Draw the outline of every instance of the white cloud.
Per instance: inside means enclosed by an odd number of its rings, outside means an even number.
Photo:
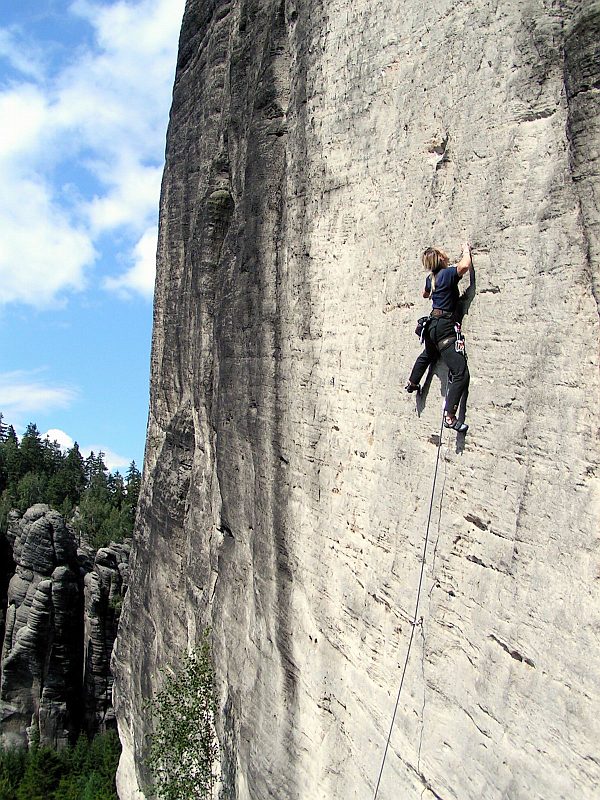
[[[131,460],[114,452],[114,451],[101,445],[87,445],[79,448],[83,458],[88,458],[92,450],[97,456],[101,451],[104,455],[103,460],[109,471],[111,471],[129,466]],[[41,435],[42,439],[48,438],[52,442],[57,441],[63,450],[71,449],[74,444],[73,438],[67,433],[59,429],[50,429]]]
[[[19,41],[19,37],[16,31],[8,29],[0,29],[0,57],[6,60],[12,68],[24,75],[40,79],[43,73],[38,53],[29,46],[28,52],[25,52],[22,42]]]
[[[71,436],[65,432],[59,429],[50,429],[41,435],[42,439],[48,438],[50,442],[57,442],[63,450],[71,449],[75,443]]]
[[[6,373],[0,373],[0,409],[4,415],[5,419],[21,419],[28,414],[39,412],[45,413],[54,409],[69,408],[77,396],[77,390],[71,387],[52,385],[36,377],[36,373],[21,371],[15,371]]]
[[[3,287],[0,304],[17,301],[38,306],[51,306],[71,291],[83,289],[89,281],[103,234],[115,232],[130,250],[128,257],[118,259],[135,265],[121,278],[107,282],[116,290],[126,289],[150,297],[148,268],[140,247],[157,216],[165,137],[178,38],[185,0],[141,0],[130,2],[97,3],[79,0],[69,10],[89,22],[94,36],[94,46],[71,54],[71,61],[52,73],[43,71],[38,53],[31,53],[13,30],[0,29],[0,54],[28,78],[0,90],[0,118],[6,121],[0,134],[0,282]],[[29,56],[34,66],[27,70]]]
[[[79,290],[83,288],[85,269],[93,263],[95,256],[93,244],[89,234],[73,221],[69,213],[58,201],[47,178],[33,166],[41,154],[51,115],[47,100],[39,88],[27,82],[0,93],[0,119],[11,121],[0,129],[0,168],[2,175],[0,182],[0,279],[2,287],[0,303],[22,302],[39,307],[52,305],[65,290]]]
[[[144,0],[140,2],[121,0],[110,4],[95,2],[91,0],[75,0],[71,7],[74,12],[87,19],[95,26],[100,44],[109,52],[113,51],[121,53],[129,51],[133,54],[160,53],[170,49],[170,43],[179,32],[184,6],[183,0],[169,0],[165,3],[158,0]],[[132,26],[135,26],[135,36],[131,36]]]
[[[53,200],[46,185],[24,180],[7,185],[0,180],[0,277],[2,288],[1,301],[5,303],[18,301],[41,307],[56,303],[59,296],[66,290],[80,290],[85,286],[85,268],[94,262],[95,250],[89,235],[70,221],[68,216]]]
[[[96,232],[106,231],[124,225],[136,226],[140,220],[146,220],[150,217],[156,215],[157,201],[160,190],[162,167],[149,167],[134,163],[125,166],[116,177],[117,182],[109,192],[101,197],[95,197],[89,205],[87,211],[92,229]],[[106,181],[111,183],[113,175]]]
[[[28,155],[39,147],[47,119],[48,111],[46,99],[42,91],[32,83],[23,83],[6,90],[0,94],[0,118],[5,122],[0,129],[0,159],[19,157],[21,155]]]
[[[157,242],[157,228],[149,228],[143,235],[134,248],[134,265],[124,274],[116,278],[106,278],[105,283],[105,288],[116,291],[121,294],[127,294],[131,292],[135,292],[147,297],[151,298],[154,290]]]

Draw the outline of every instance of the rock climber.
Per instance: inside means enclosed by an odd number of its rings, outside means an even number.
[[[405,388],[407,392],[420,392],[420,381],[429,366],[441,358],[449,369],[449,383],[444,411],[444,426],[464,434],[469,426],[458,420],[456,415],[461,396],[467,391],[470,377],[460,329],[455,327],[460,296],[458,284],[463,275],[467,273],[472,265],[470,246],[468,242],[463,245],[462,257],[456,265],[451,266],[447,254],[438,248],[430,247],[425,250],[422,256],[422,264],[428,272],[423,293],[423,297],[432,299],[432,311],[426,322],[423,337],[425,348],[416,360]]]

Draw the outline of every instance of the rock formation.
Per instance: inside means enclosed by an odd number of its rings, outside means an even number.
[[[141,798],[148,781],[144,758],[150,723],[143,703],[160,685],[160,669],[176,669],[181,655],[210,625],[219,702],[222,800],[331,800],[372,797],[410,633],[439,432],[444,373],[438,369],[419,405],[401,390],[419,346],[411,331],[428,306],[421,298],[420,251],[431,243],[457,250],[467,236],[476,248],[471,304],[464,324],[472,379],[467,411],[471,429],[464,441],[444,434],[419,624],[378,798],[550,800],[597,797],[600,774],[598,443],[600,4],[596,1],[380,3],[306,0],[188,0],[182,28],[162,194],[146,462],[127,594],[115,653],[117,717],[124,750],[118,776],[121,800]]]
[[[96,552],[86,546],[78,552],[74,535],[59,513],[41,503],[30,508],[22,517],[16,512],[11,512],[7,538],[11,544],[15,570],[8,586],[6,621],[2,653],[0,691],[0,741],[6,746],[21,746],[39,735],[40,743],[59,747],[74,739],[82,729],[92,734],[115,726],[112,705],[112,679],[109,666],[122,597],[126,589],[129,544],[113,544]]]
[[[111,543],[109,547],[101,548],[95,553],[93,566],[86,574],[84,580],[84,633],[83,644],[84,666],[84,693],[86,708],[86,727],[89,733],[103,732],[116,727],[112,702],[113,679],[110,663],[123,598],[127,588],[129,555],[130,545]]]
[[[81,687],[81,650],[76,646],[81,637],[82,608],[78,580],[79,573],[75,540],[59,513],[42,504],[31,507],[21,518],[12,511],[7,535],[12,544],[16,571],[8,587],[8,606],[2,660],[0,728],[3,742],[9,745],[21,744],[39,731],[41,744],[63,745],[73,738],[79,726]]]
[[[15,566],[12,557],[12,548],[5,534],[0,531],[0,643],[4,640],[5,621],[6,617],[8,586],[11,578],[15,570]]]

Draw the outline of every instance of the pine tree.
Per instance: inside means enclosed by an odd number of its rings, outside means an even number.
[[[42,442],[42,448],[44,467],[44,471],[50,476],[54,475],[60,470],[63,465],[65,460],[65,456],[60,445],[57,441],[50,441],[47,436]]]
[[[61,510],[71,510],[79,501],[85,486],[85,473],[84,460],[80,452],[77,441],[66,454],[58,471],[50,480],[48,486],[48,502]]]
[[[24,749],[14,749],[6,750],[0,749],[0,800],[16,800],[16,792],[23,777],[26,766],[26,753]]]
[[[134,514],[137,504],[141,487],[141,474],[136,465],[135,460],[133,460],[130,465],[126,474],[126,484],[127,502],[133,508]]]
[[[8,426],[4,422],[4,416],[2,412],[0,412],[0,443],[5,441],[8,431]]]
[[[70,486],[70,493],[69,495],[74,502],[78,500],[85,486],[85,463],[81,453],[77,441],[68,452],[65,461],[64,468],[69,476]]]
[[[125,499],[125,486],[123,476],[117,471],[113,474],[109,474],[107,481],[107,486],[112,504],[115,508],[120,509]]]
[[[0,411],[0,496],[6,487],[8,480],[8,475],[6,465],[6,449],[4,445],[8,429],[2,422],[3,416]]]
[[[115,516],[109,484],[109,473],[104,461],[104,454],[100,451],[97,456],[93,451],[85,462],[86,484],[79,506],[79,513],[75,521],[76,528],[93,546],[98,547],[104,546],[112,540],[118,540],[122,537],[117,523],[115,531],[110,527],[118,517],[118,508]]]
[[[29,750],[0,750],[0,800],[117,800],[115,775],[120,753],[120,743],[115,732],[111,731],[97,736],[91,742],[82,734],[75,747],[68,747],[57,752],[47,748],[40,748],[39,741]]]
[[[60,777],[60,757],[56,752],[48,748],[41,748],[35,747],[30,753],[28,758],[24,776],[16,793],[17,800],[49,800],[54,790],[58,785]]]
[[[34,423],[29,423],[23,436],[20,443],[21,463],[22,476],[28,472],[46,472],[46,465],[44,449],[39,431],[37,427]]]
[[[20,450],[19,441],[13,426],[11,424],[8,428],[6,438],[2,445],[2,448],[5,454],[5,460],[7,475],[7,481],[9,485],[12,483],[16,484],[24,472],[22,468],[22,458]]]
[[[90,455],[85,461],[85,467],[86,483],[88,488],[105,489],[107,485],[108,475],[108,470],[104,461],[104,454],[101,450],[97,455],[92,450]]]
[[[18,438],[12,425],[8,427],[5,440],[0,445],[1,458],[0,475],[2,490],[0,497],[0,531],[6,531],[8,514],[11,509],[18,505],[18,483],[22,475],[22,463]]]

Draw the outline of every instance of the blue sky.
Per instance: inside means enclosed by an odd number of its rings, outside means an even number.
[[[108,466],[123,470],[132,459],[142,463],[148,405],[149,362],[158,206],[166,130],[184,0],[134,0],[115,2],[95,0],[19,0],[0,9],[0,392],[0,410],[20,434],[30,420],[66,446],[76,439],[83,451],[103,449]]]

